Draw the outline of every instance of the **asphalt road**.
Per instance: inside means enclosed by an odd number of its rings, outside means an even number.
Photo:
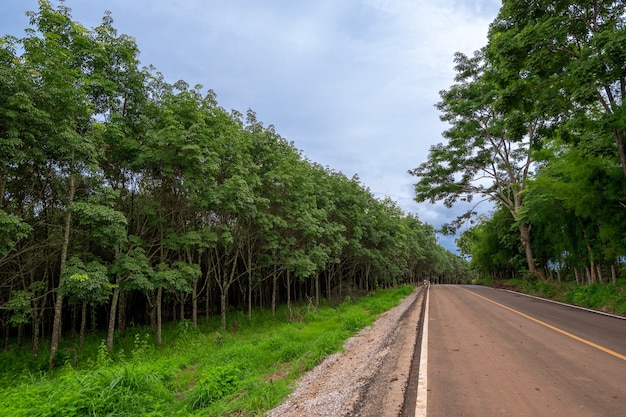
[[[429,291],[427,383],[427,413],[429,417],[555,416],[578,417],[582,416],[605,417],[626,416],[626,320],[610,317],[501,290],[472,286],[432,285]]]

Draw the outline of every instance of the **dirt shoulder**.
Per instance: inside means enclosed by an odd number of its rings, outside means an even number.
[[[401,412],[416,340],[416,332],[420,314],[421,289],[417,289],[396,307],[384,313],[370,326],[362,330],[344,344],[344,352],[331,355],[315,368],[302,377],[296,389],[283,404],[268,413],[269,417],[371,416],[384,417],[398,416]]]

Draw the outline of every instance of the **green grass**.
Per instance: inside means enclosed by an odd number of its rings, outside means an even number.
[[[297,378],[318,364],[327,356],[340,350],[345,340],[353,334],[374,321],[379,314],[391,308],[412,291],[412,287],[381,291],[355,300],[348,300],[337,307],[323,306],[316,312],[308,310],[306,306],[296,306],[294,315],[302,320],[290,323],[288,312],[283,307],[273,318],[268,311],[256,311],[251,321],[242,313],[232,313],[228,321],[238,320],[238,330],[221,331],[217,319],[197,330],[186,321],[166,330],[164,346],[160,350],[154,347],[154,336],[145,328],[137,329],[127,337],[116,341],[116,354],[109,355],[101,340],[91,337],[84,349],[77,352],[67,340],[63,350],[67,365],[48,372],[44,365],[46,358],[33,361],[27,348],[13,349],[0,355],[0,416],[188,416],[261,415],[282,402],[294,387]],[[76,367],[69,365],[75,358],[79,361]]]
[[[626,315],[626,280],[622,279],[618,280],[616,284],[605,284],[597,283],[586,285],[579,285],[574,282],[541,281],[537,280],[509,279],[503,282],[492,282],[490,286],[495,286],[507,288],[533,295],[545,298],[552,299],[570,304],[616,314],[621,315]]]

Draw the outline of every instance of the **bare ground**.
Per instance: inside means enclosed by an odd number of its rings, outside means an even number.
[[[296,389],[283,404],[268,413],[267,417],[321,417],[358,416],[395,417],[401,414],[415,346],[417,329],[420,316],[421,289],[417,289],[396,307],[384,313],[370,326],[362,330],[344,344],[344,352],[329,356],[322,363],[302,377]]]

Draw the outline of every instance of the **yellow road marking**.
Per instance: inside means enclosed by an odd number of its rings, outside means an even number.
[[[609,349],[585,339],[570,333],[566,331],[525,314],[521,312],[509,307],[475,293],[466,289],[462,289],[465,291],[478,297],[528,319],[569,337],[583,343],[600,350],[611,355],[620,359],[626,361],[626,356]]]

